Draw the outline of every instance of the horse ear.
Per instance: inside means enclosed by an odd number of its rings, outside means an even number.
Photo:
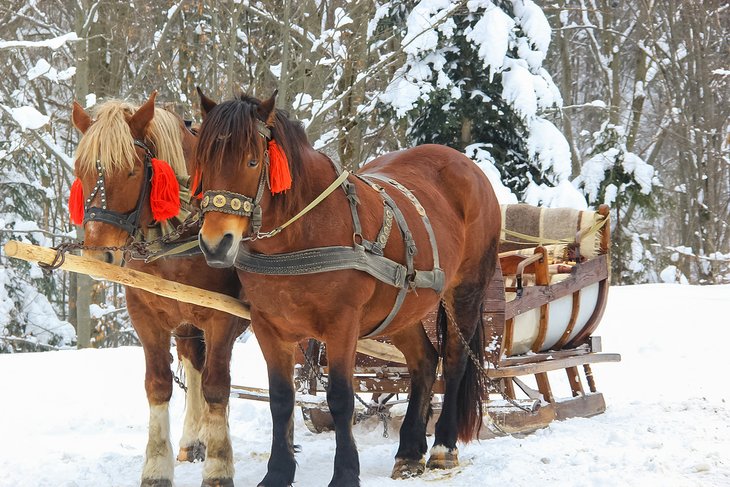
[[[257,111],[261,119],[264,120],[267,126],[272,126],[274,122],[276,113],[275,106],[276,101],[276,97],[278,93],[278,89],[274,91],[274,92],[270,98],[262,102],[261,103]]]
[[[200,87],[196,87],[200,99],[201,105],[201,112],[203,119],[207,116],[217,104],[217,103],[212,100],[204,95]]]
[[[144,138],[147,127],[154,117],[155,101],[157,95],[157,91],[153,91],[147,101],[134,113],[129,121],[129,125],[133,136],[140,139]]]
[[[82,106],[75,101],[73,102],[72,119],[72,123],[82,134],[86,133],[92,122],[91,118],[87,112],[81,107]]]

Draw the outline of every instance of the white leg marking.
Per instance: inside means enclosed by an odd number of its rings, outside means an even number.
[[[186,409],[182,436],[180,442],[180,448],[188,448],[193,446],[201,437],[202,418],[204,410],[204,399],[201,386],[202,374],[194,368],[191,362],[187,359],[183,358],[181,361],[185,371],[187,391],[186,396]]]
[[[203,479],[224,479],[233,478],[234,470],[233,457],[227,418],[227,409],[219,405],[212,405],[206,404],[206,411],[203,420],[204,426],[203,428],[204,442],[206,446],[206,457],[203,470]]]
[[[169,403],[162,403],[161,405],[150,405],[149,434],[145,462],[142,475],[142,479],[167,479],[172,480],[174,469],[174,460],[170,438],[169,413]]]

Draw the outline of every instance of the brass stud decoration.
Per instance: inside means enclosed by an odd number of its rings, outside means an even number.
[[[205,195],[203,200],[201,204],[202,207],[204,208],[208,206],[210,202],[210,197],[207,195]]]
[[[230,204],[231,208],[236,211],[240,209],[242,205],[241,200],[237,198],[232,198]]]
[[[243,209],[244,211],[249,213],[252,211],[253,207],[252,203],[249,201],[244,201],[243,204]]]
[[[217,208],[221,208],[225,206],[226,202],[226,197],[222,195],[218,194],[220,195],[215,195],[213,199],[213,205]]]

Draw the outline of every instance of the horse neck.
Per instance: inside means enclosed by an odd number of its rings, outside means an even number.
[[[291,187],[283,197],[289,198],[286,203],[273,201],[277,197],[266,191],[262,202],[263,212],[263,224],[262,231],[268,231],[287,222],[319,196],[337,177],[334,165],[328,157],[312,149],[306,149],[302,151],[302,160],[293,162],[300,165],[301,171],[293,182]],[[256,251],[270,253],[282,252],[295,247],[300,246],[303,242],[304,229],[307,224],[307,215],[293,223],[274,238],[258,240],[252,247]]]

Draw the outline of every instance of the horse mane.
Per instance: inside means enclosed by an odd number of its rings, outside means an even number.
[[[95,108],[93,115],[94,121],[79,142],[75,155],[78,173],[96,172],[97,160],[105,172],[112,173],[125,170],[130,171],[134,168],[135,152],[134,140],[127,122],[139,107],[123,100],[109,100]],[[148,128],[147,138],[156,157],[169,163],[175,173],[180,176],[188,176],[182,145],[182,137],[180,129],[181,122],[178,116],[162,108],[155,108],[155,114]]]
[[[214,110],[206,116],[200,128],[200,137],[197,145],[196,170],[210,171],[215,175],[221,174],[225,169],[225,161],[234,161],[243,165],[246,154],[262,160],[265,144],[260,143],[261,137],[258,128],[260,100],[247,95],[242,94],[234,99],[219,103]],[[271,128],[271,136],[286,154],[292,177],[292,186],[301,190],[305,180],[301,176],[303,172],[303,155],[307,148],[311,147],[301,122],[289,119],[289,115],[285,110],[275,109],[275,118]],[[291,190],[274,196],[273,200],[287,209],[295,207],[298,203],[295,195],[300,192]],[[201,167],[201,161],[206,161],[205,168]]]

